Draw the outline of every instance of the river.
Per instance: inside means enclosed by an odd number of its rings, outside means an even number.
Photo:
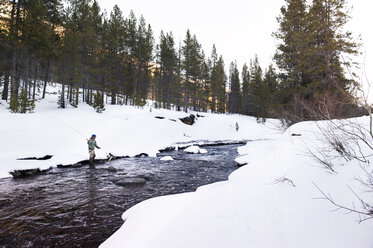
[[[122,225],[121,215],[127,209],[140,202],[153,197],[171,194],[194,191],[200,186],[219,181],[227,180],[229,174],[238,167],[234,160],[237,155],[237,145],[226,145],[222,146],[208,146],[203,148],[208,150],[208,154],[188,154],[183,151],[174,151],[161,153],[160,156],[172,156],[174,161],[160,161],[160,157],[130,158],[117,160],[98,165],[93,170],[87,166],[79,168],[55,168],[45,174],[22,179],[0,179],[0,247],[96,247],[104,241]],[[131,177],[140,177],[146,180],[145,184],[121,186],[117,182]],[[116,171],[107,170],[109,166],[114,167]]]

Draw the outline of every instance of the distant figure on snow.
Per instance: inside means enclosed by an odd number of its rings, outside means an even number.
[[[101,149],[97,144],[95,138],[96,140],[96,135],[94,134],[92,134],[91,138],[87,141],[89,152],[89,156],[90,154],[89,159],[90,165],[92,168],[94,161],[94,159],[96,155],[95,154],[95,148]]]

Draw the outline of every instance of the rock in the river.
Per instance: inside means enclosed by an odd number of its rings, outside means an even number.
[[[106,169],[110,172],[115,172],[118,170],[112,166],[110,166]]]
[[[200,154],[205,154],[209,152],[205,149],[200,148],[199,151]]]
[[[139,154],[134,156],[137,158],[141,158],[148,157],[148,154],[146,153],[141,153]]]
[[[202,149],[198,146],[189,146],[188,148],[184,149],[185,152],[193,154],[203,154],[207,153],[207,150],[206,149]]]
[[[114,183],[118,184],[116,185],[124,186],[139,185],[147,183],[145,182],[147,181],[143,178],[139,178],[137,177],[135,178],[128,178],[120,180]]]
[[[160,159],[162,161],[170,161],[175,160],[170,156],[165,156]]]
[[[20,170],[16,170],[9,172],[14,178],[18,178],[25,177],[34,176],[41,173],[46,172],[52,169],[51,167],[43,170],[38,169],[40,168],[32,169]]]
[[[168,152],[176,150],[175,149],[175,147],[169,146],[171,147],[167,147],[163,149],[160,149],[159,152]]]

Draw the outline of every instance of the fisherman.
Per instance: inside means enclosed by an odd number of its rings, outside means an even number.
[[[94,167],[94,159],[96,155],[95,154],[95,148],[101,149],[97,144],[95,138],[96,140],[96,135],[94,134],[92,134],[91,138],[87,141],[89,152],[89,162],[91,167]]]

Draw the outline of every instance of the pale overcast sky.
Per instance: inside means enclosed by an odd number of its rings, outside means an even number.
[[[218,53],[223,55],[227,66],[231,61],[236,60],[240,68],[257,54],[261,65],[265,68],[271,63],[275,48],[275,41],[271,34],[277,30],[278,25],[276,19],[280,13],[280,7],[285,4],[285,0],[182,0],[99,0],[102,9],[107,9],[108,15],[116,3],[123,12],[126,18],[132,8],[137,16],[143,15],[147,23],[152,25],[156,42],[158,43],[160,31],[168,32],[172,31],[176,42],[182,41],[188,28],[197,38],[202,45],[207,57],[211,54],[212,45],[216,44]],[[361,51],[364,52],[366,67],[369,73],[370,81],[373,81],[373,43],[372,20],[373,0],[349,0],[349,6],[353,6],[351,14],[353,18],[347,27],[356,35],[361,34],[364,46]],[[363,58],[359,58],[357,62],[363,62]]]

